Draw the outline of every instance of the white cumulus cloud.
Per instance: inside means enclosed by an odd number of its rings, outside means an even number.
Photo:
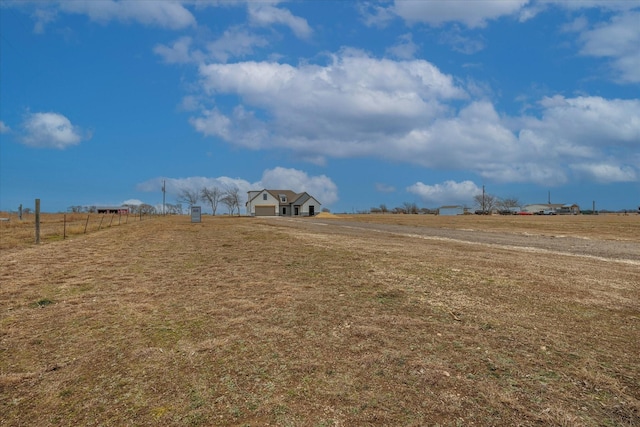
[[[263,26],[270,26],[274,24],[280,24],[289,27],[297,37],[304,39],[310,37],[313,31],[305,19],[294,15],[287,9],[275,7],[274,5],[263,2],[248,2],[249,19],[254,25]]]
[[[289,168],[278,167],[264,171],[262,178],[259,184],[260,189],[264,188],[271,189],[289,189],[296,192],[307,192],[324,205],[330,205],[334,203],[338,200],[338,192],[336,184],[328,177],[324,175],[314,176],[310,176],[305,172],[300,170]]]
[[[191,37],[185,36],[176,40],[169,46],[157,44],[152,51],[163,58],[164,62],[171,64],[176,63],[188,63],[196,61],[196,56],[190,51],[192,42]]]
[[[591,180],[602,183],[623,182],[632,182],[638,180],[638,174],[634,168],[628,166],[603,162],[597,163],[587,163],[570,165],[571,169],[575,171],[577,175],[581,175]]]
[[[196,20],[192,14],[180,1],[166,0],[126,1],[104,0],[93,0],[89,1],[63,1],[57,2],[59,9],[67,13],[87,15],[91,20],[103,23],[107,23],[112,20],[124,22],[137,22],[142,24],[172,29],[180,29],[196,25]]]
[[[7,133],[11,131],[10,127],[7,125],[2,121],[0,121],[0,134]]]
[[[212,40],[202,43],[200,47],[191,37],[185,36],[179,38],[173,41],[170,45],[158,44],[154,47],[153,51],[163,59],[165,63],[172,64],[185,64],[190,63],[201,64],[207,61],[226,62],[233,58],[239,58],[253,54],[256,48],[264,47],[268,45],[268,41],[263,37],[252,33],[241,27],[231,27],[223,32],[221,36]]]
[[[418,182],[407,188],[408,192],[416,195],[421,198],[424,202],[442,205],[459,204],[469,204],[473,202],[473,198],[482,191],[474,182],[466,180],[461,182],[451,181],[430,185]]]
[[[78,144],[84,139],[88,139],[90,135],[86,134],[78,127],[73,125],[68,118],[63,115],[52,112],[47,112],[43,113],[29,113],[22,124],[23,131],[22,142],[29,146],[35,147],[63,149]]]
[[[219,38],[207,43],[207,51],[210,57],[218,61],[226,62],[231,58],[241,58],[253,54],[256,48],[264,47],[268,45],[268,41],[263,37],[252,33],[241,27],[233,27],[226,30]]]
[[[608,22],[583,32],[579,38],[582,43],[581,54],[589,56],[610,58],[612,67],[616,73],[615,77],[625,83],[640,83],[640,11],[630,11],[615,16]]]
[[[387,53],[400,59],[410,59],[414,58],[415,54],[420,46],[413,42],[413,38],[411,33],[407,33],[399,37],[398,41],[395,45],[388,48]]]
[[[423,22],[432,25],[440,25],[447,22],[460,22],[471,28],[485,26],[487,21],[499,18],[503,16],[515,15],[525,7],[530,0],[473,1],[428,1],[396,0],[393,7],[394,12],[406,21],[410,23]]]
[[[376,191],[383,193],[391,193],[396,191],[396,187],[387,184],[381,183],[376,183],[375,186]]]
[[[148,192],[161,192],[163,184],[165,185],[166,193],[172,196],[177,196],[181,191],[185,190],[194,191],[199,193],[203,188],[208,188],[217,187],[223,190],[229,188],[237,187],[243,195],[254,186],[245,179],[225,177],[207,177],[197,176],[195,177],[174,178],[160,177],[154,178],[138,184],[136,187],[139,191]]]
[[[206,134],[219,136],[228,141],[256,148],[281,147],[289,148],[309,157],[320,154],[341,157],[370,152],[381,137],[388,137],[388,133],[402,132],[430,121],[443,113],[443,100],[462,99],[468,95],[455,84],[452,77],[442,73],[433,65],[423,60],[397,61],[372,58],[359,51],[347,50],[331,56],[331,62],[326,65],[302,64],[297,67],[273,62],[246,62],[202,65],[199,69],[202,87],[205,93],[213,97],[219,94],[237,94],[244,103],[228,115],[218,111],[203,111],[202,116],[191,121],[196,129]],[[264,112],[271,120],[258,119],[252,110]]]
[[[216,187],[222,190],[234,187],[238,189],[244,204],[247,192],[251,190],[272,189],[278,189],[291,190],[297,192],[306,192],[318,199],[325,206],[334,203],[338,200],[338,190],[336,184],[328,177],[324,175],[312,176],[301,170],[289,168],[276,167],[264,171],[260,180],[255,182],[250,182],[242,178],[218,177],[204,177],[200,176],[177,178],[157,177],[138,184],[137,189],[144,192],[160,192],[164,183],[167,194],[174,197],[184,190],[199,192],[204,188],[211,188]]]
[[[198,132],[252,149],[288,149],[301,159],[311,160],[316,164],[324,164],[327,158],[352,158],[366,156],[420,165],[426,168],[470,171],[495,182],[531,182],[551,186],[566,183],[574,177],[597,177],[569,164],[594,164],[600,158],[626,159],[637,148],[640,137],[640,99],[610,99],[594,96],[567,97],[558,95],[543,98],[533,108],[534,115],[510,116],[499,112],[490,100],[468,100],[475,89],[462,87],[456,79],[424,60],[395,60],[374,58],[360,51],[346,49],[330,56],[327,65],[303,63],[297,66],[272,62],[246,62],[200,65],[202,95],[215,102],[217,95],[235,95],[241,101],[229,111],[202,108],[199,115],[191,118],[191,123]],[[627,173],[610,175],[625,180],[631,175]],[[639,164],[632,163],[628,166],[638,175]]]

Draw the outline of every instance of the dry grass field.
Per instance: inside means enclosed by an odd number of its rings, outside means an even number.
[[[514,217],[450,217],[377,215],[321,217],[311,219],[203,217],[203,223],[192,224],[189,217],[159,217],[36,244],[8,244],[8,224],[0,238],[0,426],[227,426],[389,426],[640,426],[640,216]]]
[[[40,220],[40,243],[61,240],[77,235],[89,233],[107,228],[123,225],[149,218],[145,216],[141,217],[133,215],[75,213],[57,214],[42,213]],[[24,214],[21,221],[15,213],[11,214],[4,212],[0,212],[0,218],[4,219],[0,224],[0,250],[11,248],[29,246],[35,242],[35,213]]]

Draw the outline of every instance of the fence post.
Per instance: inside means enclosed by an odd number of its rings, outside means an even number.
[[[86,234],[89,220],[90,216],[88,213],[87,219],[85,224],[84,233],[85,234]]]
[[[113,219],[115,215],[113,213],[112,216],[110,220],[109,227],[109,229],[112,225]]]
[[[104,219],[104,215],[102,215],[101,218],[100,224],[99,225],[99,229],[97,230],[101,230],[101,225]]]
[[[35,243],[38,244],[40,243],[40,199],[35,199]]]
[[[66,214],[64,214],[63,219],[63,240],[67,239],[66,238]]]

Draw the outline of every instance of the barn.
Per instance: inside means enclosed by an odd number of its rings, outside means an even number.
[[[120,214],[124,215],[129,214],[129,207],[125,206],[102,206],[96,208],[96,212],[99,214]]]

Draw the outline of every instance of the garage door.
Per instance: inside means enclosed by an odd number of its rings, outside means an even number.
[[[271,205],[273,206],[256,206],[255,209],[255,216],[275,216],[275,206]]]

